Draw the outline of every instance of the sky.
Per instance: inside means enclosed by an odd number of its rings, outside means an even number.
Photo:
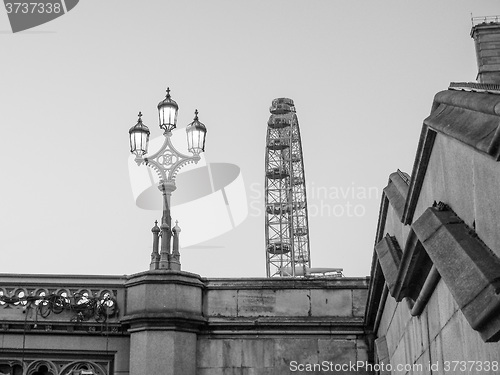
[[[142,209],[135,204],[129,171],[128,129],[135,124],[140,110],[153,138],[160,137],[156,105],[164,98],[167,85],[180,108],[178,122],[180,128],[192,121],[195,107],[208,130],[204,159],[210,163],[229,163],[239,166],[249,213],[237,227],[199,244],[183,248],[181,243],[193,236],[180,221],[182,269],[208,277],[265,277],[264,189],[266,128],[272,99],[284,96],[294,100],[299,121],[308,194],[310,243],[312,267],[342,267],[346,276],[369,276],[382,189],[395,169],[411,172],[423,119],[429,115],[434,94],[447,88],[450,82],[475,81],[477,71],[474,44],[470,36],[471,16],[500,15],[498,1],[480,0],[405,1],[373,0],[169,1],[82,0],[70,13],[35,28],[12,34],[6,12],[0,11],[0,101],[2,158],[0,180],[0,273],[91,274],[128,275],[148,270],[152,245],[151,228],[162,212]],[[204,211],[207,223],[218,222]],[[191,188],[177,184],[178,191]],[[158,191],[158,210],[161,206],[161,196]]]

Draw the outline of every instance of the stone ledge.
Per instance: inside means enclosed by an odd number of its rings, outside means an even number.
[[[147,271],[129,276],[124,285],[128,288],[134,286],[142,284],[173,284],[193,286],[201,288],[204,288],[204,284],[201,277],[199,275],[183,271],[161,270],[155,270],[151,271]]]
[[[402,219],[402,223],[406,225],[412,223],[414,214],[418,201],[425,177],[428,165],[433,148],[436,135],[436,131],[423,124],[416,153],[415,160],[412,171],[410,183]]]
[[[390,203],[397,215],[401,221],[403,216],[407,196],[409,188],[407,184],[400,175],[396,171],[390,175],[388,184],[383,190]]]
[[[68,287],[82,287],[119,288],[123,288],[126,280],[127,280],[126,276],[94,275],[78,275],[56,274],[20,274],[0,273],[0,285],[5,286],[19,287],[36,286],[36,288],[51,287],[58,289],[63,287],[61,285]]]
[[[369,277],[324,277],[318,278],[314,277],[304,278],[294,278],[290,277],[288,278],[211,278],[203,279],[207,290],[221,289],[234,290],[253,289],[251,290],[264,289],[280,290],[287,289],[366,289],[369,284]]]
[[[74,322],[60,323],[37,321],[39,322],[29,321],[27,323],[23,322],[7,320],[3,320],[0,326],[0,334],[24,334],[24,333],[32,335],[81,335],[83,336],[94,335],[103,336],[101,335],[116,336],[128,336],[127,330],[123,326],[121,323],[90,323],[86,322],[78,323]]]
[[[424,124],[441,133],[445,134],[462,142],[474,148],[478,151],[488,155],[496,160],[500,160],[500,96],[492,94],[448,90],[437,93],[434,99],[434,110],[429,117],[424,120]]]
[[[200,315],[187,312],[175,312],[165,313],[145,312],[125,316],[122,320],[122,323],[130,325],[129,332],[131,333],[146,330],[170,330],[194,332],[198,332],[201,327],[207,323],[207,319]]]
[[[331,318],[327,317],[321,318],[288,318],[260,317],[256,319],[242,318],[234,319],[210,318],[207,325],[203,328],[200,334],[207,335],[228,335],[232,336],[251,335],[280,335],[292,335],[296,334],[301,335],[359,335],[364,334],[364,317],[350,318]]]

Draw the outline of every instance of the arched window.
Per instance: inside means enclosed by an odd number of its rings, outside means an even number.
[[[56,366],[52,363],[48,361],[36,361],[29,365],[27,373],[27,375],[58,375]]]
[[[74,362],[68,365],[61,370],[61,375],[107,375],[107,371],[97,364],[92,362],[84,361],[80,361],[78,362]]]
[[[21,375],[23,374],[23,370],[21,365],[19,364],[21,363],[15,363],[14,361],[10,361],[7,363],[0,362],[0,375]]]

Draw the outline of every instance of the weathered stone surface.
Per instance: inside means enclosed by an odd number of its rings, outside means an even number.
[[[366,289],[353,289],[352,292],[352,312],[353,316],[364,316],[368,294],[368,290]]]
[[[500,258],[500,221],[498,217],[500,210],[500,200],[491,198],[497,196],[500,189],[500,173],[498,173],[498,163],[490,158],[481,154],[475,154],[473,160],[473,165],[474,169],[473,176],[474,194],[471,198],[475,205],[475,219],[474,217],[475,230],[483,242]]]
[[[237,367],[237,368],[242,366],[242,341],[239,339],[234,339],[230,340],[223,340],[223,367],[226,368]]]
[[[475,215],[475,203],[473,199],[474,192],[473,177],[474,173],[473,164],[474,157],[470,154],[470,149],[466,147],[460,142],[455,139],[441,135],[438,140],[441,147],[440,157],[442,165],[441,169],[442,177],[444,181],[445,196],[443,202],[447,203],[460,218],[468,225],[472,227]],[[434,197],[435,201],[440,202]]]
[[[390,330],[393,323],[393,318],[398,304],[394,298],[387,298],[385,303],[380,321],[379,329],[377,333],[379,335],[383,335]],[[392,353],[392,351],[389,352]]]
[[[459,322],[457,315],[455,314],[442,329],[440,333],[441,341],[446,344],[442,346],[443,354],[443,359],[446,361],[459,361],[465,359],[465,354],[463,350],[463,345],[454,345],[451,343],[459,343],[463,338],[462,328]]]
[[[410,227],[402,223],[394,209],[390,204],[387,213],[386,222],[384,228],[384,235],[389,233],[391,236],[396,238],[397,242],[403,246],[406,242],[406,240],[409,234]]]
[[[311,308],[311,299],[310,295],[311,291],[307,290],[276,290],[275,293],[275,302],[274,311],[277,316],[308,316],[310,312]]]
[[[208,316],[237,316],[237,290],[210,290],[205,293],[205,311]]]
[[[367,339],[363,338],[361,339],[357,339],[356,342],[356,361],[369,362],[370,362],[370,357],[371,357],[369,352],[370,350],[367,344]]]
[[[309,315],[314,316],[329,316],[333,317],[342,316],[352,316],[352,291],[339,289],[325,290],[312,289],[310,292],[311,302]]]
[[[127,296],[126,315],[140,314],[146,312],[151,313],[156,312],[160,313],[171,312],[183,312],[202,315],[202,289],[203,285],[199,278],[199,276],[183,272],[164,272],[154,271],[152,272],[138,274],[130,277],[126,284],[127,288]]]
[[[198,345],[197,352],[198,368],[223,368],[223,340],[204,340],[199,340]]]
[[[198,368],[196,374],[199,375],[224,375],[224,369],[222,368]]]
[[[258,338],[250,339],[203,339],[198,341],[198,371],[202,374],[269,374],[290,374],[293,370],[293,366],[303,365],[320,366],[330,366],[330,363],[337,364],[348,364],[366,360],[368,349],[363,340],[334,338],[327,339],[315,338],[298,338],[294,337],[284,338],[262,339]],[[325,373],[320,371],[306,373]],[[211,355],[217,358],[211,361]]]
[[[272,368],[274,360],[274,343],[272,339],[250,339],[246,340],[242,340],[242,367],[257,368],[267,367]]]
[[[383,363],[386,364],[390,363],[389,351],[388,350],[386,338],[385,336],[379,336],[375,341],[375,349],[378,360],[379,363]]]
[[[141,331],[134,334],[131,338],[130,374],[134,375],[138,375],[146,373],[161,373],[166,375],[183,374],[196,374],[196,363],[192,360],[196,355],[196,334],[192,333],[169,331]]]
[[[238,300],[237,304],[238,308],[237,316],[271,316],[275,314],[276,298],[276,290],[240,290],[237,296]]]
[[[318,363],[318,339],[304,339],[300,338],[288,339],[280,339],[282,338],[274,340],[275,349],[274,367],[286,366],[289,367],[291,361],[295,361],[299,363]]]
[[[357,356],[356,353],[356,340],[328,339],[318,339],[318,350],[319,362],[324,361],[342,364],[356,361]]]
[[[441,327],[444,327],[452,317],[460,309],[453,297],[446,283],[441,280],[439,281],[435,291],[437,302],[437,308],[439,312],[439,323]]]

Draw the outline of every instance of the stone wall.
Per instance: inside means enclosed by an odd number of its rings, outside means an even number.
[[[316,365],[316,373],[333,366],[353,364],[357,362],[366,363],[369,359],[368,347],[363,327],[363,320],[366,301],[368,280],[364,278],[320,279],[305,280],[282,278],[284,279],[208,280],[204,296],[208,326],[198,336],[198,375],[248,375],[252,374],[267,375],[289,374],[295,370],[299,371],[300,366]],[[359,374],[371,373],[359,368]]]
[[[389,359],[386,363],[390,363],[393,368],[392,374],[444,375],[449,374],[486,374],[495,375],[500,373],[500,367],[494,370],[493,366],[494,360],[500,366],[500,343],[485,343],[477,332],[472,329],[454,300],[445,283],[441,279],[422,313],[418,316],[412,317],[408,303],[404,301],[398,303],[391,297],[387,298],[376,337],[385,337]],[[470,370],[471,363],[467,363],[467,371],[452,370],[455,365],[454,361],[477,361],[473,366],[473,371]],[[413,372],[403,368],[399,371],[396,367],[400,365],[406,366],[416,364],[422,368],[415,367]],[[452,367],[446,372],[445,364]],[[487,363],[490,363],[490,370],[486,371]],[[483,370],[479,371],[480,365],[484,366]],[[429,364],[433,365],[432,372]],[[378,352],[383,348],[377,348]]]
[[[354,373],[361,374],[372,374],[361,367],[355,372],[349,371],[347,366],[344,370],[332,371],[334,365],[349,365],[359,362],[364,363],[368,362],[368,350],[367,345],[362,335],[326,335],[305,337],[302,335],[295,337],[289,335],[281,338],[277,335],[270,337],[255,335],[251,337],[233,338],[212,338],[205,336],[200,336],[198,342],[198,375],[289,375],[294,372],[300,373],[317,374],[328,372],[342,374]],[[299,368],[306,365],[317,366],[315,370],[307,371],[308,367]]]

